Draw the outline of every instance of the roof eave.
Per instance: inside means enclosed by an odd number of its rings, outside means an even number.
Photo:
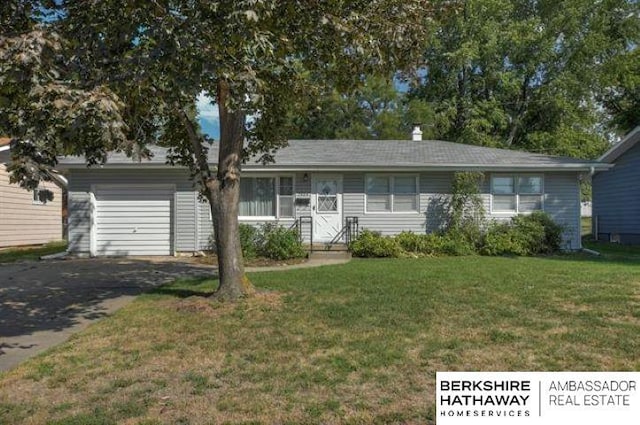
[[[636,126],[631,132],[627,134],[623,140],[613,146],[597,160],[600,161],[610,163],[614,161],[634,146],[640,141],[640,126]]]
[[[586,172],[606,170],[612,168],[613,164],[601,163],[573,163],[569,164],[543,164],[539,165],[527,164],[484,165],[480,164],[440,164],[418,165],[393,165],[395,166],[364,164],[360,165],[314,164],[288,165],[271,164],[267,165],[255,164],[245,164],[242,170],[247,171],[291,172],[296,171],[302,172],[309,171],[325,171],[329,172],[352,171],[444,171],[501,171],[505,172],[510,170],[525,171],[573,171]],[[105,164],[94,168],[106,169],[131,168],[160,169],[175,167],[167,164],[115,163],[117,164]],[[67,164],[61,163],[55,168],[60,170],[73,169],[84,169],[88,168],[86,164],[78,163]]]

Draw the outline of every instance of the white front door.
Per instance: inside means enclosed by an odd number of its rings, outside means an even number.
[[[342,175],[313,174],[312,184],[313,240],[320,242],[330,242],[339,234],[342,228]]]

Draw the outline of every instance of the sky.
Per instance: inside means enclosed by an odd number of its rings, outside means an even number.
[[[220,127],[219,122],[219,114],[217,105],[212,103],[210,99],[202,93],[198,97],[196,105],[198,112],[198,118],[203,132],[216,140],[219,140]]]

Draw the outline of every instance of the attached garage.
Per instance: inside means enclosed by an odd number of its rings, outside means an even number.
[[[94,233],[92,254],[102,256],[156,255],[173,255],[172,221],[175,188],[167,186],[118,186],[98,186],[93,188],[94,202],[93,225]]]

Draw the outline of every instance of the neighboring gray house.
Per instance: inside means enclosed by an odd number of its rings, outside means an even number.
[[[302,220],[301,235],[308,241],[311,236],[309,222],[313,223],[313,241],[325,242],[341,239],[340,232],[348,221],[357,218],[360,226],[390,235],[406,230],[421,233],[437,230],[442,224],[441,203],[450,192],[455,171],[474,170],[485,172],[486,178],[482,191],[488,218],[505,219],[520,213],[543,210],[565,227],[564,249],[580,249],[580,174],[608,167],[597,162],[437,141],[294,140],[276,153],[275,163],[264,166],[251,162],[244,165],[241,183],[240,220],[246,223],[276,222],[289,228]],[[166,165],[166,149],[154,147],[151,161],[135,162],[121,154],[111,155],[105,166],[88,168],[80,158],[63,158],[59,167],[69,172],[69,248],[72,253],[88,255],[169,255],[200,250],[207,246],[212,229],[209,206],[199,200],[185,169]],[[211,164],[216,164],[218,148],[215,143],[209,151]]]
[[[613,168],[606,173],[598,172],[592,177],[593,191],[592,232],[600,240],[632,244],[640,244],[640,128],[639,125],[621,141],[615,145],[599,159],[602,163],[612,164]]]

